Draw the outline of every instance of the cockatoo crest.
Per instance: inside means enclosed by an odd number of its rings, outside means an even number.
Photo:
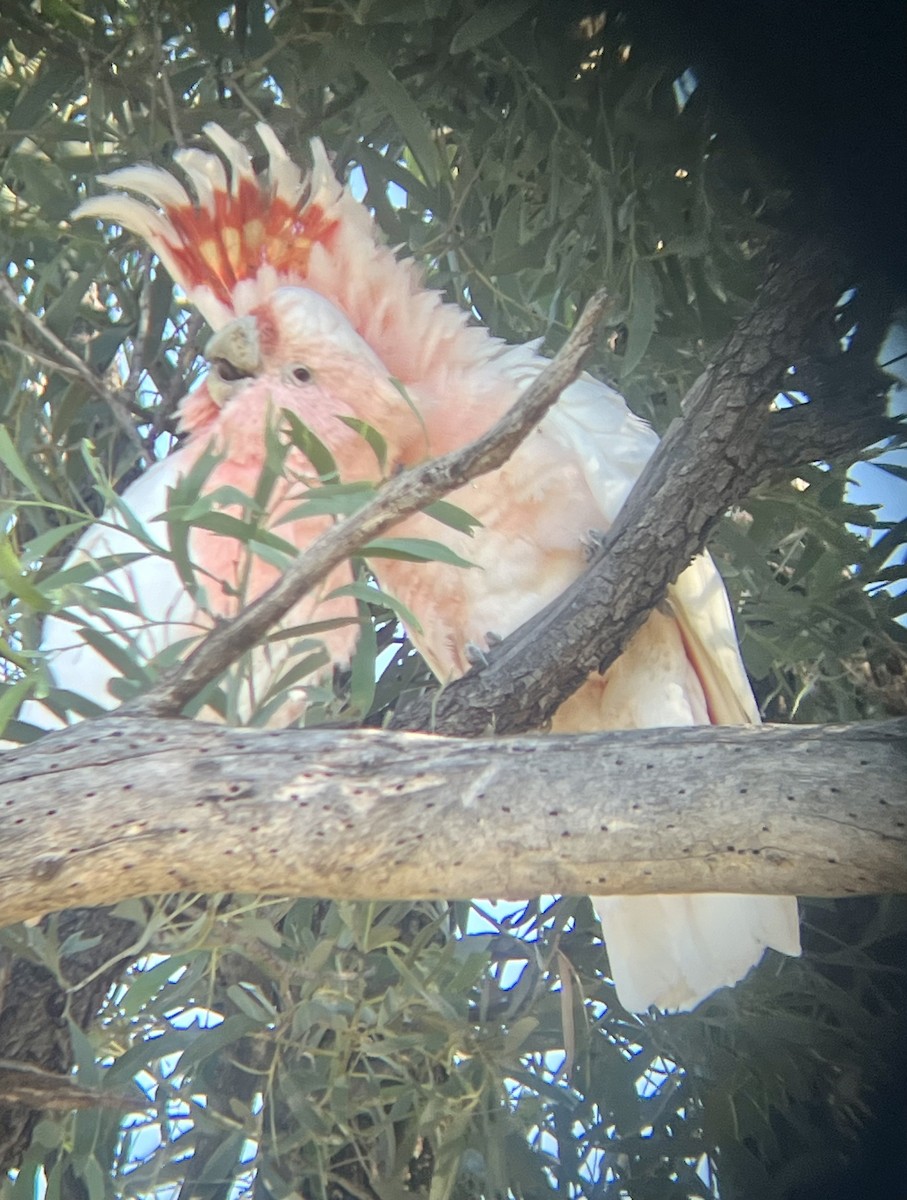
[[[221,155],[194,148],[175,151],[173,158],[189,189],[168,170],[148,165],[127,167],[99,177],[103,184],[135,192],[144,199],[108,194],[84,201],[72,215],[116,222],[145,240],[214,331],[261,306],[279,286],[305,285],[335,303],[396,379],[408,385],[423,383],[431,390],[442,389],[448,379],[476,373],[501,354],[503,344],[482,328],[468,325],[466,314],[423,286],[421,272],[411,260],[400,260],[383,244],[368,211],[335,178],[320,138],[311,140],[312,169],[306,177],[289,157],[272,129],[261,122],[255,127],[269,157],[267,171],[256,176],[249,152],[217,124],[208,123],[203,130]]]
[[[96,217],[119,222],[146,240],[214,330],[260,304],[281,284],[306,282],[313,245],[330,246],[340,223],[339,215],[327,215],[342,196],[320,141],[313,142],[314,169],[308,181],[287,155],[269,127],[258,126],[269,155],[267,179],[257,178],[248,151],[218,125],[209,122],[204,131],[227,160],[195,148],[176,150],[174,160],[189,184],[189,191],[169,172],[149,165],[128,167],[99,177],[103,184],[136,192],[160,206],[161,212],[126,196],[104,196],[87,200],[74,211],[74,217]]]

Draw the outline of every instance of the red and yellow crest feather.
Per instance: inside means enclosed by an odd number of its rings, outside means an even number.
[[[173,171],[146,165],[125,168],[100,177],[100,183],[134,193],[134,197],[110,193],[84,201],[72,215],[113,221],[137,234],[156,253],[178,285],[215,330],[261,306],[277,287],[302,284],[334,302],[387,366],[390,373],[408,385],[423,385],[430,391],[444,391],[450,378],[470,377],[481,391],[477,375],[500,354],[502,344],[484,329],[469,325],[463,311],[423,285],[421,272],[413,260],[399,260],[383,241],[368,211],[336,180],[321,140],[311,141],[312,166],[307,175],[291,160],[272,129],[263,123],[255,127],[269,159],[265,171],[256,175],[248,150],[216,124],[207,124],[204,132],[219,153],[193,148],[175,151]]]

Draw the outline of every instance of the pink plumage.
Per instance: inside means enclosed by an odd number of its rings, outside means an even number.
[[[270,161],[266,177],[256,177],[247,151],[216,125],[205,130],[221,155],[191,149],[174,155],[188,188],[169,172],[143,165],[115,172],[101,181],[141,196],[106,195],[83,203],[75,215],[119,222],[145,239],[216,332],[206,351],[212,368],[206,381],[181,404],[185,443],[128,490],[123,500],[145,526],[167,507],[167,491],[211,444],[224,456],[204,487],[235,486],[251,494],[264,461],[266,424],[280,408],[295,412],[330,448],[343,480],[375,479],[376,457],[343,416],[367,422],[386,439],[388,472],[464,444],[488,428],[546,364],[534,346],[507,346],[422,285],[418,269],[381,244],[368,212],[336,181],[320,141],[312,142],[313,167],[307,177],[291,162],[270,127],[257,127]],[[421,623],[413,638],[440,680],[467,670],[466,647],[483,642],[489,630],[506,637],[584,570],[583,540],[589,530],[608,528],[652,451],[656,438],[612,389],[584,374],[502,470],[478,480],[450,498],[482,523],[473,539],[420,515],[402,523],[396,533],[442,540],[476,567],[377,560],[373,565],[382,587],[408,607]],[[703,554],[688,568],[606,676],[594,676],[560,708],[551,724],[560,731],[759,721],[739,652],[727,597],[711,558]],[[619,998],[629,1009],[692,1007],[716,988],[740,979],[770,945],[788,954],[800,953],[795,899],[743,896],[655,896],[596,899]],[[138,601],[142,616],[126,621],[118,637],[145,659],[233,610],[237,579],[244,573],[248,598],[261,592],[277,570],[260,559],[245,565],[239,542],[195,530],[191,553],[210,583],[203,598],[189,595],[172,562],[150,557],[109,574],[107,585]],[[78,637],[76,625],[53,616],[46,624],[44,644],[57,682],[110,708],[111,664]],[[351,578],[344,567],[287,617],[286,627],[332,618],[350,621],[322,634],[331,661],[347,661],[355,639],[354,601],[331,593]],[[308,465],[295,450],[271,501],[271,527],[301,549],[313,540],[329,518],[284,519],[305,492]],[[278,679],[289,651],[279,640],[254,653],[248,707]],[[98,526],[83,538],[74,555],[96,557],[137,547],[126,529]],[[279,716],[290,721],[305,704],[304,692],[293,690]],[[24,717],[45,726],[54,723],[32,702]]]

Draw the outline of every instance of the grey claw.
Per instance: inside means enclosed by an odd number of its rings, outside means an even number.
[[[504,640],[503,636],[493,631],[488,631],[485,635],[487,645],[491,648],[492,647],[500,644]]]
[[[607,536],[605,531],[594,529],[588,529],[586,533],[580,536],[580,543],[585,552],[586,560],[591,560],[598,552],[604,543]]]
[[[464,649],[465,657],[472,667],[487,667],[489,661],[487,655],[483,649],[474,643],[467,642]]]

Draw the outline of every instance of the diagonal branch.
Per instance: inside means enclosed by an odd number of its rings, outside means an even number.
[[[804,355],[847,282],[847,265],[823,247],[808,244],[772,266],[751,313],[737,325],[709,372],[690,390],[683,417],[672,424],[618,516],[589,571],[532,620],[488,653],[489,665],[447,685],[442,692],[399,713],[395,726],[473,737],[493,728],[499,733],[515,733],[542,726],[559,704],[582,684],[590,672],[604,670],[613,663],[676,578],[701,549],[719,516],[766,478],[764,451],[770,415],[769,402],[782,386],[791,365]],[[804,438],[810,458],[815,458],[813,441]],[[792,465],[796,465],[796,443],[791,439]]]
[[[591,298],[562,349],[514,405],[489,431],[468,446],[400,474],[385,484],[373,501],[317,539],[268,591],[245,608],[239,615],[210,632],[181,665],[145,693],[119,710],[125,713],[162,716],[176,715],[201,689],[256,643],[313,587],[336,566],[358,552],[371,539],[473,479],[502,466],[579,373],[594,344],[597,327],[611,304],[602,290]]]

